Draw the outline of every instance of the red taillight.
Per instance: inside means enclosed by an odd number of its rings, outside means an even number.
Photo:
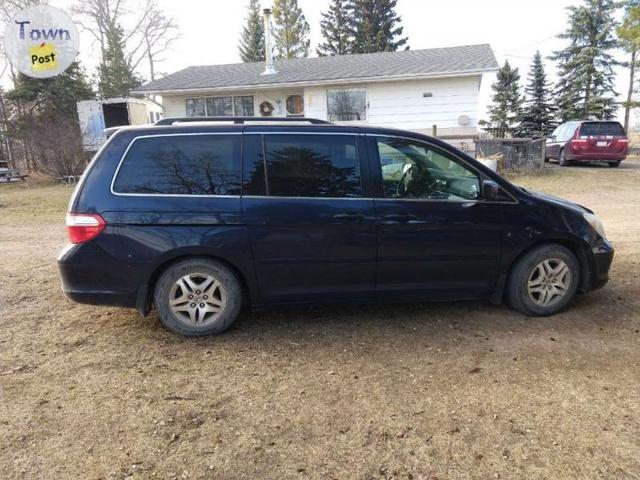
[[[587,139],[579,138],[573,138],[569,143],[570,147],[572,151],[577,151],[582,149],[586,147],[588,147],[589,143]]]
[[[98,236],[106,226],[104,219],[100,215],[96,214],[67,213],[65,220],[70,241],[74,244],[84,243]]]

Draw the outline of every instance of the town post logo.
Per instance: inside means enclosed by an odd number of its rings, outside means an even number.
[[[17,70],[26,75],[37,78],[45,78],[52,77],[61,73],[68,68],[77,56],[79,42],[77,28],[69,16],[61,10],[48,6],[36,6],[20,11],[7,26],[5,32],[5,49],[10,62]]]

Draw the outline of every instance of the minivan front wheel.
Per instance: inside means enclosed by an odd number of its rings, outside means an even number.
[[[511,273],[507,292],[509,302],[513,308],[527,315],[536,316],[545,316],[552,315],[562,310],[572,299],[576,292],[580,276],[579,264],[572,252],[563,246],[554,244],[541,246],[529,252],[516,264]]]
[[[222,263],[207,259],[194,258],[178,262],[170,266],[159,278],[154,293],[154,302],[162,324],[171,331],[186,336],[196,336],[218,334],[230,327],[240,313],[242,294],[241,285],[234,273]]]

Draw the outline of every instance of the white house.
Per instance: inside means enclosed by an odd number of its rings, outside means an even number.
[[[452,139],[470,138],[476,135],[479,111],[479,92],[483,75],[497,70],[498,66],[490,45],[483,45],[311,58],[265,62],[189,67],[142,86],[131,93],[161,96],[165,117],[215,116],[303,116],[341,123],[359,123],[431,133],[435,125],[439,137]]]

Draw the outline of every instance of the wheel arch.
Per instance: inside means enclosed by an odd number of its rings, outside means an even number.
[[[590,276],[590,269],[588,259],[583,246],[576,240],[565,238],[559,238],[555,239],[542,239],[529,245],[523,249],[515,256],[511,260],[501,275],[495,292],[491,299],[493,303],[501,304],[504,300],[506,289],[506,285],[515,267],[522,258],[535,249],[539,248],[546,245],[560,245],[566,248],[575,256],[578,261],[579,269],[579,279],[578,290],[583,291],[587,290]]]
[[[138,292],[136,304],[136,308],[142,316],[147,316],[151,309],[153,301],[152,302],[155,287],[160,276],[169,268],[175,264],[185,260],[198,259],[214,260],[222,264],[231,270],[236,276],[241,285],[243,297],[247,300],[246,304],[250,304],[252,299],[252,292],[246,274],[233,262],[221,256],[209,253],[179,253],[159,263],[150,274],[145,284],[141,286]]]

